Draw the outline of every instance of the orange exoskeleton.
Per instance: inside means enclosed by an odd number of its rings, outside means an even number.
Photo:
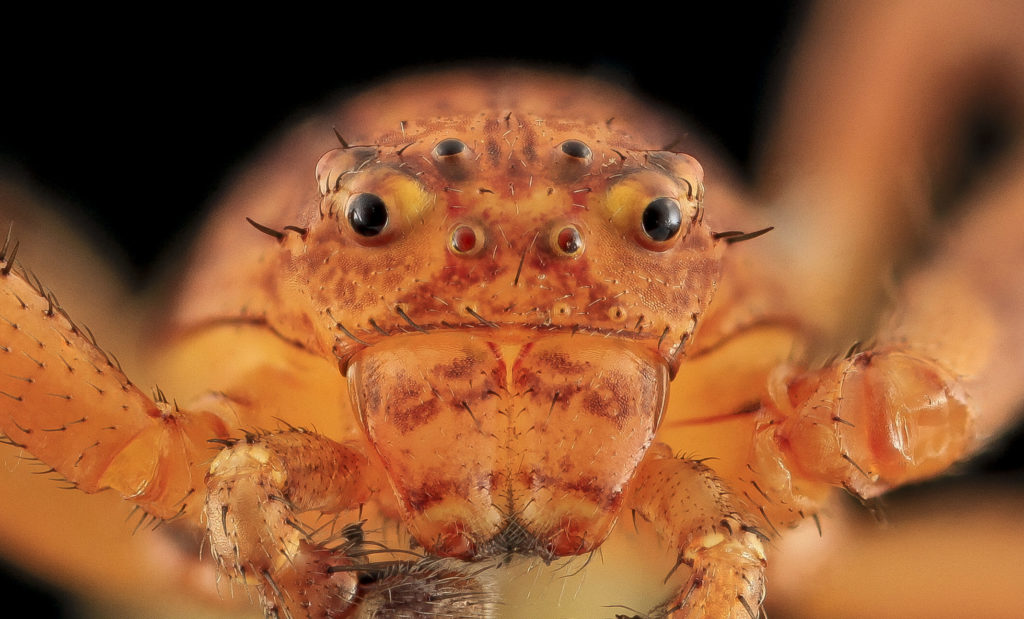
[[[941,472],[974,450],[1009,416],[1008,405],[1023,395],[1005,379],[1018,369],[1006,351],[1020,329],[1000,327],[1019,306],[1014,277],[977,278],[992,217],[1019,223],[1024,210],[1011,201],[992,204],[899,281],[894,310],[863,343],[830,356],[843,332],[809,308],[823,298],[843,298],[824,278],[809,291],[788,274],[808,269],[769,218],[705,174],[703,152],[677,152],[679,129],[664,113],[607,84],[543,73],[462,71],[388,82],[305,125],[241,180],[202,240],[151,356],[162,389],[150,398],[16,257],[13,242],[0,251],[0,427],[8,443],[37,458],[85,493],[111,489],[178,532],[203,531],[203,551],[231,581],[255,588],[266,614],[280,616],[499,616],[515,614],[506,567],[522,556],[544,565],[609,549],[633,522],[649,521],[670,561],[634,553],[633,562],[669,584],[639,596],[610,587],[595,605],[624,616],[757,617],[762,610],[771,545],[784,529],[816,516],[839,486],[864,499]]]

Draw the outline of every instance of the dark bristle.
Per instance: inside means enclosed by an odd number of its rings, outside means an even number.
[[[765,228],[751,232],[746,232],[734,230],[719,232],[713,232],[711,236],[716,240],[723,240],[729,244],[732,244],[749,240],[759,237],[774,229],[774,225]]]
[[[334,133],[342,148],[346,149],[350,148],[350,146],[343,137],[336,127],[331,127]]]
[[[257,230],[262,233],[272,237],[279,241],[284,238],[284,233],[261,224],[246,216],[246,221]]]

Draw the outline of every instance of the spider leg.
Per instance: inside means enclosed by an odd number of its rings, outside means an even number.
[[[764,595],[766,565],[763,544],[767,537],[754,526],[754,520],[733,497],[731,491],[700,461],[671,457],[664,443],[654,446],[642,465],[633,483],[629,503],[633,510],[652,523],[661,536],[678,551],[678,563],[692,567],[690,578],[676,596],[652,612],[650,616],[757,618]]]
[[[1019,421],[1024,392],[1024,283],[1019,265],[1024,261],[1020,232],[1024,227],[1024,156],[1020,129],[1024,111],[1024,40],[1018,35],[1024,7],[1020,2],[950,2],[939,11],[926,3],[851,4],[819,3],[811,12],[789,76],[774,138],[762,163],[762,193],[777,203],[775,224],[793,239],[786,271],[802,314],[844,342],[875,329],[874,304],[886,297],[892,263],[902,272],[943,233],[946,244],[924,269],[903,280],[894,321],[885,326],[878,346],[904,347],[905,353],[938,362],[973,411],[969,437],[951,437],[969,456]],[[818,616],[840,609],[848,616],[998,616],[1023,607],[1011,581],[1020,579],[1017,559],[1003,550],[1017,547],[1003,523],[1016,522],[1012,502],[1021,502],[1015,483],[990,484],[971,475],[885,499],[887,528],[873,522],[845,534],[827,520],[823,541],[811,527],[805,543],[782,548],[774,567],[793,562],[787,550],[798,549],[797,561],[816,564],[779,589],[791,615]],[[804,407],[802,421],[781,421],[791,429],[763,428],[757,467],[775,469],[776,490],[764,488],[771,499],[752,492],[770,511],[784,499],[805,495],[827,465],[813,463],[808,451],[797,468],[784,441],[796,425],[834,432],[829,442],[873,427],[870,416],[841,427]],[[876,447],[890,449],[883,427],[898,428],[899,408],[875,415]],[[873,454],[863,452],[849,456],[871,475],[876,474]],[[907,426],[918,445],[930,414]],[[848,478],[869,489],[873,483],[847,465]],[[922,495],[934,493],[938,498],[923,509]],[[898,388],[900,378],[875,383]],[[973,565],[962,557],[984,557]],[[955,461],[956,446],[944,458]]]
[[[1024,220],[1019,204],[1024,197],[1024,182],[1012,179],[1000,184],[998,193],[979,201],[931,260],[903,280],[897,295],[895,310],[879,331],[874,345],[818,369],[782,368],[774,377],[755,443],[754,468],[777,471],[773,478],[785,485],[796,479],[843,486],[862,497],[874,497],[893,487],[934,476],[977,450],[1015,418],[1016,405],[1024,396],[1020,380],[1024,367],[1019,351],[1024,342],[1024,323],[1019,314],[1024,292],[1024,278],[1016,266],[1024,257],[1024,246],[1017,237]],[[794,491],[790,490],[775,489],[785,495]]]
[[[761,193],[774,203],[772,222],[789,241],[782,256],[792,288],[787,295],[797,299],[803,315],[819,327],[842,338],[861,337],[873,327],[873,308],[886,299],[885,278],[893,265],[906,265],[931,238],[922,234],[936,220],[936,205],[967,211],[963,198],[982,189],[987,193],[998,181],[987,173],[1002,162],[1013,168],[1011,148],[1019,152],[1020,123],[1024,112],[1024,39],[1018,36],[1024,5],[1010,1],[986,3],[950,2],[940,11],[926,4],[888,3],[883,5],[818,3],[810,12],[806,30],[790,68],[777,122],[761,163]],[[971,143],[965,138],[977,118],[986,118],[995,128],[998,147],[972,165]],[[944,41],[939,51],[934,42]]]
[[[416,553],[367,547],[359,524],[345,529],[340,540],[315,540],[298,518],[305,511],[335,513],[357,507],[378,492],[380,478],[357,443],[340,443],[302,429],[260,436],[251,436],[224,449],[211,465],[207,480],[208,494],[205,510],[211,549],[223,571],[258,587],[268,616],[290,617],[305,616],[312,610],[342,617],[358,609],[371,614],[418,613],[465,616],[489,616],[489,597],[477,574],[466,570],[463,562],[416,556],[412,561],[405,557]],[[380,553],[400,556],[398,560],[371,560]]]
[[[199,506],[205,465],[212,453],[207,439],[227,436],[227,426],[217,413],[202,411],[182,411],[159,394],[152,400],[127,378],[114,357],[102,351],[86,328],[74,323],[52,294],[38,280],[14,262],[14,246],[7,245],[0,256],[0,370],[0,429],[7,443],[19,447],[44,463],[73,487],[89,493],[112,488],[154,517],[165,519],[191,513]]]
[[[250,436],[225,448],[212,463],[207,481],[208,491],[205,509],[211,549],[223,571],[249,583],[255,581],[266,604],[268,615],[289,616],[300,613],[302,601],[308,601],[316,608],[335,607],[340,613],[353,607],[358,589],[358,573],[345,570],[355,564],[348,554],[350,544],[343,544],[334,552],[314,543],[298,519],[298,514],[308,510],[337,511],[352,508],[368,498],[369,486],[358,483],[366,471],[366,458],[357,447],[338,443],[300,430],[258,437]]]
[[[357,507],[383,485],[358,446],[297,429],[235,441],[229,437],[229,422],[245,404],[224,395],[206,395],[194,410],[177,408],[160,391],[151,399],[127,378],[114,357],[100,349],[88,329],[75,323],[48,290],[14,262],[15,252],[10,244],[0,255],[0,400],[0,428],[5,442],[41,461],[73,487],[88,493],[112,489],[156,519],[193,518],[204,511],[212,552],[229,574],[256,580],[269,608],[287,616],[304,615],[310,600],[318,607],[349,611],[358,592],[360,604],[371,603],[383,611],[415,612],[424,596],[442,599],[426,610],[443,609],[462,616],[490,612],[478,578],[457,562],[433,560],[367,561],[361,540],[347,540],[330,548],[313,540],[296,515],[309,510],[332,512]],[[237,384],[232,392],[245,396]]]

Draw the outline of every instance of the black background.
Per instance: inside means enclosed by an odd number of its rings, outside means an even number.
[[[576,7],[574,13],[558,16],[546,8],[487,6],[492,15],[418,16],[393,6],[378,8],[373,16],[359,16],[340,6],[319,15],[254,15],[250,12],[214,20],[203,14],[138,15],[66,14],[40,15],[6,22],[0,125],[0,162],[7,174],[44,188],[51,195],[75,207],[79,222],[109,236],[137,285],[147,280],[166,245],[194,224],[231,170],[276,129],[339,90],[353,90],[400,69],[471,59],[487,59],[553,66],[629,79],[636,89],[673,106],[721,146],[745,174],[767,121],[788,50],[806,10],[799,3],[767,2],[757,7],[677,6],[670,10],[644,6],[617,6],[600,16],[594,7]],[[1020,483],[1019,434],[1003,448],[973,463],[969,474]],[[68,610],[22,581],[8,581],[5,602],[27,599],[37,616],[58,616]]]
[[[49,30],[30,23],[34,37],[10,46],[4,78],[3,117],[0,121],[0,154],[37,184],[77,207],[114,236],[135,268],[145,270],[183,223],[193,222],[232,168],[275,130],[338,91],[356,90],[394,72],[420,66],[431,67],[469,59],[533,64],[611,76],[675,107],[744,163],[763,112],[771,72],[780,65],[788,32],[802,12],[786,3],[769,3],[753,12],[744,8],[745,26],[734,27],[735,9],[680,8],[635,18],[611,15],[601,31],[590,28],[571,17],[538,16],[538,30],[528,14],[461,24],[434,17],[430,27],[415,28],[418,17],[400,13],[386,17],[402,26],[386,27],[367,18],[356,20],[327,17],[315,23],[283,21],[280,31],[250,31],[237,24],[207,24],[192,16],[176,15],[156,33],[141,24],[124,30],[71,28],[67,16],[61,29]]]

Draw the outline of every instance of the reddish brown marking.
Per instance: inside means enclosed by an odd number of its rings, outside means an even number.
[[[569,353],[560,353],[548,352],[540,356],[539,360],[548,367],[558,373],[565,374],[579,375],[587,372],[591,365],[589,362],[575,362]],[[523,354],[527,353],[524,347]],[[542,370],[538,369],[538,373]]]
[[[470,356],[455,357],[449,364],[439,364],[435,366],[433,372],[442,375],[447,379],[453,380],[462,378],[468,376],[473,369],[480,365],[477,360]]]
[[[493,354],[496,364],[493,372],[492,377],[500,388],[504,389],[508,388],[506,377],[507,375],[507,367],[500,350],[494,342],[488,340],[487,346]]]
[[[529,370],[523,368],[523,359],[527,356],[535,344],[531,341],[525,344],[520,348],[519,355],[513,363],[513,373],[516,378],[525,372],[529,372]]]
[[[441,412],[441,402],[436,399],[431,399],[411,405],[405,405],[403,401],[396,398],[397,403],[389,408],[391,416],[400,432],[407,433],[414,431],[420,426],[429,422]]]
[[[497,166],[500,162],[502,153],[500,145],[493,137],[487,140],[486,151],[490,161],[490,165]]]
[[[626,420],[634,413],[630,406],[631,400],[616,387],[612,385],[607,385],[601,390],[592,390],[585,394],[582,400],[582,410],[592,415],[613,420],[617,428],[622,428]]]
[[[469,492],[469,480],[462,478],[454,479],[442,474],[432,475],[428,472],[425,476],[426,480],[423,484],[416,488],[406,488],[406,499],[410,507],[417,511],[423,511],[446,500],[450,497],[466,496]]]

